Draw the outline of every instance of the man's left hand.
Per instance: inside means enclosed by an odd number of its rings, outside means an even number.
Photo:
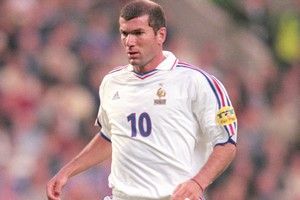
[[[177,186],[171,197],[171,200],[201,200],[203,196],[203,192],[205,192],[200,188],[198,184],[192,180],[189,180]]]

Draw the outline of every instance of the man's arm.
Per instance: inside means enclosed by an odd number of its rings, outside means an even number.
[[[103,138],[97,134],[81,152],[73,159],[68,163],[49,181],[47,185],[47,195],[49,200],[60,200],[61,192],[62,188],[71,177],[86,170],[91,167],[102,162],[111,156],[111,143]]]
[[[199,198],[203,197],[203,194],[206,188],[227,168],[234,158],[236,154],[236,145],[229,143],[225,143],[227,144],[215,146],[212,153],[209,157],[206,163],[195,177],[179,185],[175,190],[172,196],[172,200],[181,200],[187,198],[191,200],[199,200]]]

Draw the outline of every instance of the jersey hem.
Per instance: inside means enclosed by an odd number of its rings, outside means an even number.
[[[110,138],[107,137],[104,133],[100,132],[99,131],[99,135],[103,138],[109,142],[111,142]]]
[[[229,138],[226,142],[222,143],[218,143],[214,145],[216,146],[220,146],[219,145],[223,146],[228,143],[230,143],[236,146],[238,144],[231,138]]]

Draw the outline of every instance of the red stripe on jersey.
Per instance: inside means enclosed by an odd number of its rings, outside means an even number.
[[[211,78],[218,92],[220,97],[221,97],[221,104],[222,102],[221,107],[222,107],[226,106],[225,105],[224,93],[222,91],[219,85],[213,76],[212,78]]]

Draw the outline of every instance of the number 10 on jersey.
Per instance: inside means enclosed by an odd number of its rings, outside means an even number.
[[[148,113],[144,112],[143,111],[138,117],[136,113],[131,113],[131,114],[127,116],[127,119],[130,124],[131,128],[131,137],[136,137],[139,130],[139,134],[144,137],[148,137],[151,133],[152,129],[152,126],[151,119]],[[138,126],[138,130],[137,128]]]

